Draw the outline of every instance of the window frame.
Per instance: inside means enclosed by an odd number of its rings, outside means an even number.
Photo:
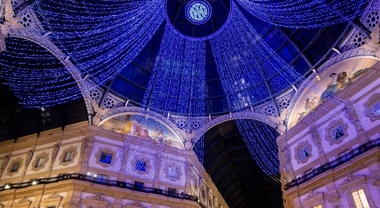
[[[24,158],[20,157],[17,158],[12,160],[11,159],[11,163],[10,161],[7,169],[7,175],[9,176],[13,176],[19,173],[23,166],[24,162]],[[18,164],[18,168],[17,169],[13,171],[14,167],[17,163]]]
[[[370,208],[370,204],[366,194],[363,188],[358,188],[360,189],[357,189],[350,191],[350,196],[353,202],[353,206],[354,204],[355,208],[358,208],[355,198],[353,194],[356,193],[357,193],[357,194],[359,198],[360,204],[361,202],[361,207],[366,208]],[[362,191],[364,195],[364,198],[367,204],[367,206],[365,206],[363,205],[363,201],[360,196],[361,194],[360,195],[359,191]]]
[[[66,166],[70,164],[74,163],[75,160],[78,154],[78,152],[77,147],[73,146],[68,146],[70,147],[65,148],[62,152],[59,158],[60,163],[58,164],[61,165]],[[71,160],[67,160],[67,154],[71,154],[70,159]]]
[[[20,162],[14,162],[11,167],[12,167],[10,171],[12,173],[14,173],[18,171],[20,167]],[[17,166],[16,168],[14,167]]]

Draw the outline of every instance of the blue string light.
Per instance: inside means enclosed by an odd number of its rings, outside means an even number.
[[[160,48],[146,92],[143,99],[144,106],[159,111],[164,114],[168,112],[175,113],[179,115],[191,116],[204,115],[205,111],[205,42],[187,39],[180,36],[173,31],[170,26],[166,25],[165,31]]]
[[[293,0],[273,1],[241,0],[237,0],[238,3],[253,15],[269,23],[279,26],[295,28],[311,28],[322,27],[352,20],[360,13],[360,9],[370,0],[336,0],[332,1],[314,0]]]
[[[263,123],[257,121],[251,120],[236,120],[237,125],[242,136],[251,154],[259,166],[263,171],[265,173],[273,179],[279,181],[280,172],[279,171],[279,161],[278,159],[276,139],[279,135],[276,130]]]
[[[233,2],[231,5],[231,20],[226,28],[217,36],[210,40],[214,57],[220,76],[225,94],[231,110],[240,110],[257,104],[280,92],[285,89],[293,83],[301,79],[300,75],[277,55],[266,43],[253,28]]]
[[[0,79],[5,80],[5,84],[7,84],[19,100],[19,104],[24,107],[33,108],[50,107],[61,103],[65,103],[78,98],[81,96],[80,91],[76,83],[68,71],[60,61],[48,51],[36,44],[26,40],[17,38],[6,38],[7,50],[0,54]]]
[[[139,53],[151,38],[164,20],[163,9],[164,1],[157,0],[129,1],[121,1],[113,0],[94,2],[84,2],[70,1],[60,2],[49,0],[39,2],[39,13],[43,18],[48,30],[53,32],[50,36],[72,60],[76,63],[76,67],[84,74],[89,74],[94,82],[98,84],[104,83],[115,76],[121,69],[126,67]]]

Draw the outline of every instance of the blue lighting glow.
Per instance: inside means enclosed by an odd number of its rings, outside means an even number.
[[[211,16],[212,10],[210,5],[207,1],[193,0],[187,4],[185,11],[187,19],[192,23],[198,25],[202,24],[208,21]]]
[[[279,181],[280,172],[279,171],[279,163],[277,151],[278,148],[276,143],[276,139],[279,135],[276,130],[265,124],[257,121],[251,120],[236,120],[237,125],[242,136],[251,154],[257,163],[263,171],[265,173],[273,179]]]
[[[39,3],[39,15],[43,17],[47,29],[53,32],[50,36],[71,58],[79,69],[84,74],[89,74],[94,82],[98,84],[104,83],[119,73],[121,69],[125,67],[136,57],[151,38],[158,28],[164,19],[163,9],[164,1],[157,0],[127,1],[98,1],[93,3],[90,1],[84,2],[68,1],[63,4],[59,2],[47,0]]]
[[[145,95],[143,103],[146,107],[160,112],[164,115],[168,112],[175,112],[178,114],[187,116],[194,115],[204,115],[205,111],[205,41],[201,41],[189,40],[178,35],[168,26],[166,26],[161,45]]]
[[[279,26],[297,28],[310,28],[321,27],[335,24],[352,20],[359,14],[362,6],[366,4],[370,0],[340,0],[332,1],[310,0],[291,0],[275,1],[267,0],[269,1],[246,0],[236,0],[238,3],[253,15],[271,24]]]
[[[240,11],[235,4],[232,3],[231,20],[225,29],[217,36],[210,40],[215,60],[226,96],[231,110],[240,110],[257,104],[267,99],[272,95],[279,93],[288,86],[301,79],[300,75],[274,52],[253,28]]]

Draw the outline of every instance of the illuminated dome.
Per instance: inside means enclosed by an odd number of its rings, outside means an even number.
[[[80,121],[90,120],[92,116],[90,99],[105,108],[139,107],[145,111],[152,111],[163,116],[188,133],[202,128],[202,123],[191,119],[210,121],[218,116],[230,116],[234,113],[255,112],[269,118],[278,117],[290,104],[292,98],[302,83],[326,61],[341,53],[362,45],[370,30],[379,19],[378,13],[372,11],[367,0],[328,1],[300,0],[295,5],[287,1],[221,0],[157,0],[125,1],[110,0],[64,1],[43,0],[39,1],[13,0],[12,5],[17,21],[4,37],[6,49],[0,53],[0,78],[2,95],[13,100],[1,108],[3,115],[1,138],[14,139],[24,135]],[[209,131],[204,139],[205,148],[194,140],[195,150],[215,148],[220,144],[233,143],[227,138],[235,138],[235,131],[245,129],[244,121],[223,123],[223,128],[218,127],[206,129],[221,137],[217,141]],[[275,146],[275,129],[262,122],[248,122],[249,127],[257,125],[259,129],[269,129],[263,138]],[[253,165],[264,168],[250,160],[239,166],[246,176],[233,175],[234,179],[249,178],[249,173],[257,168],[246,171],[244,167]],[[228,158],[244,157],[253,149],[236,147],[240,151]],[[205,156],[211,168],[213,163],[223,165],[220,161],[211,161],[215,154]],[[47,119],[46,109],[60,119]],[[12,20],[12,14],[0,22],[3,26]],[[263,170],[267,174],[274,169]],[[238,196],[233,196],[230,200],[237,200]],[[41,119],[37,123],[32,119]],[[224,151],[214,151],[218,154]]]

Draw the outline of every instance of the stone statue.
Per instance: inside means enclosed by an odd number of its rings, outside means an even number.
[[[53,147],[52,160],[53,162],[56,157],[58,153],[59,149],[58,143],[57,145],[56,143]]]
[[[344,108],[346,112],[347,116],[352,124],[354,124],[355,128],[358,130],[362,130],[363,128],[360,121],[354,106],[352,102],[347,101],[343,103],[345,104],[345,106]]]
[[[373,31],[371,32],[370,37],[371,38],[365,38],[364,41],[366,43],[359,47],[367,50],[371,50],[375,52],[375,56],[380,57],[380,45],[379,26],[379,22],[375,27]]]
[[[286,108],[285,110],[281,112],[280,116],[277,117],[273,116],[269,116],[270,119],[277,125],[277,129],[280,134],[281,134],[285,133],[286,129],[286,125],[284,124],[286,119],[286,116],[288,111]]]
[[[28,166],[33,156],[33,151],[31,150],[29,150],[26,155],[28,155],[26,157],[25,166]]]
[[[2,163],[1,168],[1,172],[5,169],[9,161],[9,156],[5,156]]]
[[[96,113],[92,120],[93,124],[93,125],[97,125],[99,124],[101,120],[101,116],[107,113],[110,109],[106,108],[104,109],[99,107],[95,100],[91,100],[91,103],[95,113]]]
[[[310,129],[312,137],[313,140],[316,146],[319,153],[322,154],[323,154],[323,149],[321,143],[321,138],[317,128],[314,126],[313,125]]]
[[[5,39],[8,35],[11,30],[14,30],[22,27],[21,23],[19,23],[19,19],[17,17],[16,18],[11,4],[11,0],[5,0],[4,15],[4,23],[2,24],[0,24],[0,53],[6,50],[5,41]]]

